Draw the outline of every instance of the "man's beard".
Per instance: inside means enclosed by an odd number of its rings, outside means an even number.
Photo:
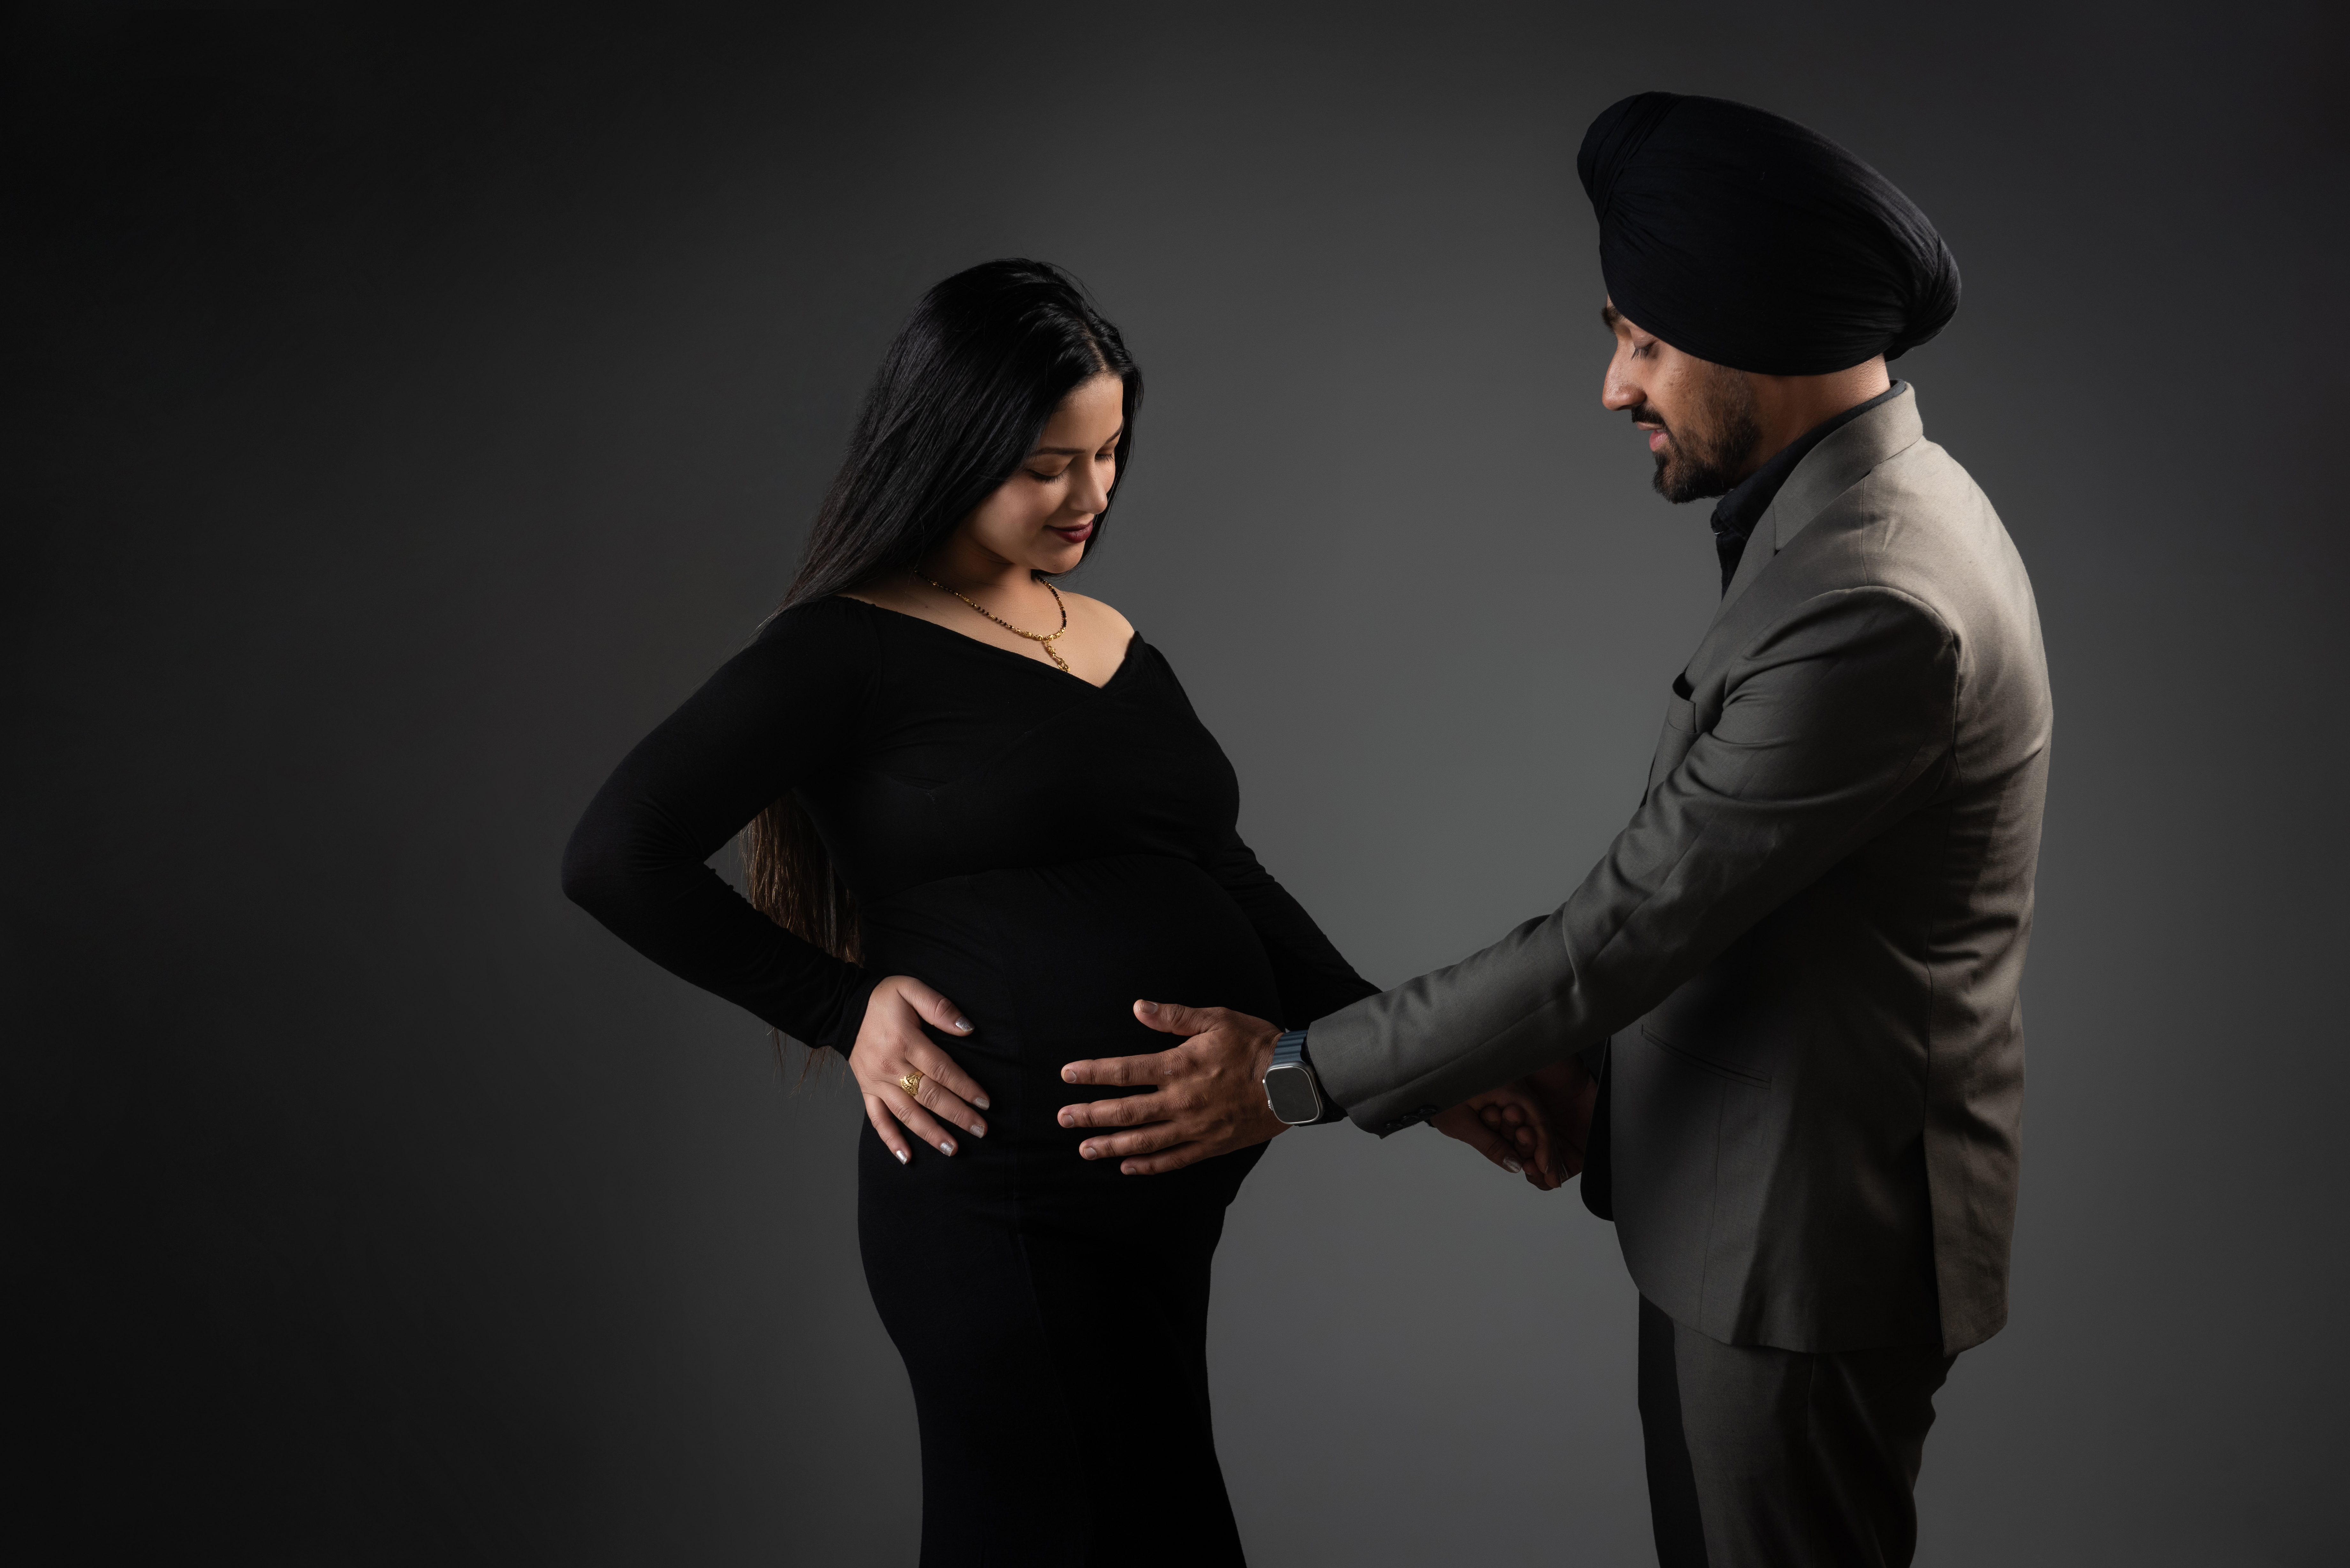
[[[1679,425],[1666,426],[1668,448],[1654,454],[1657,467],[1653,482],[1658,493],[1674,504],[1724,494],[1738,483],[1744,462],[1762,439],[1751,388],[1740,373],[1719,366],[1710,367],[1703,395]],[[1631,410],[1632,420],[1664,426],[1664,422],[1646,403]]]

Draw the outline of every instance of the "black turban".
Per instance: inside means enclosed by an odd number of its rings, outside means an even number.
[[[1576,164],[1600,224],[1602,272],[1611,300],[1625,317],[1683,352],[1741,370],[1776,375],[1822,374],[1846,369],[1883,353],[1888,359],[1930,339],[1955,315],[1960,292],[1957,263],[1926,216],[1888,181],[1832,141],[1788,119],[1728,100],[1651,91],[1622,99],[1601,113],[1586,131]]]

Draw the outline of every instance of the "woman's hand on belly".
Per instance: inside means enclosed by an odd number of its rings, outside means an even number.
[[[955,1153],[955,1141],[941,1120],[983,1137],[987,1128],[978,1111],[989,1106],[984,1091],[921,1030],[923,1021],[956,1035],[970,1033],[973,1026],[947,998],[917,978],[894,974],[874,985],[849,1060],[870,1122],[902,1166],[911,1158],[907,1131],[947,1155]]]

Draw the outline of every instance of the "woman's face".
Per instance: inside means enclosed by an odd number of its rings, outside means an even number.
[[[1056,408],[1035,447],[1013,475],[967,516],[956,530],[963,542],[1006,565],[1057,576],[1077,566],[1117,474],[1117,449],[1123,431],[1123,384],[1118,377],[1104,372],[1075,388]]]

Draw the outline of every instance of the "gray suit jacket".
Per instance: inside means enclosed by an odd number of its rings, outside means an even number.
[[[1997,514],[1967,473],[1924,433],[1909,390],[1834,431],[1800,462],[1762,517],[1709,630],[1673,691],[1642,805],[1565,905],[1477,954],[1314,1023],[1308,1049],[1325,1088],[1367,1130],[1389,1134],[1475,1094],[1609,1040],[1613,1206],[1627,1263],[1642,1293],[1677,1320],[1719,1341],[1824,1352],[1938,1343],[1953,1354],[2002,1327],[2017,1183],[2022,1062],[2019,992],[2028,938],[2053,716],[2044,655],[2030,580]]]

